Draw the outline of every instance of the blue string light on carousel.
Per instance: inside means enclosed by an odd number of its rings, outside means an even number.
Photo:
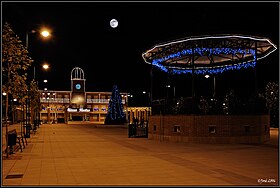
[[[156,59],[152,61],[152,64],[160,69],[165,72],[167,72],[170,70],[160,63],[173,58],[179,58],[186,55],[198,54],[202,56],[206,54],[209,56],[214,55],[224,54],[228,55],[230,54],[234,55],[238,54],[242,54],[245,56],[248,54],[253,56],[253,60],[248,62],[238,63],[239,64],[229,65],[219,66],[212,68],[196,68],[194,71],[195,74],[217,74],[222,73],[226,71],[233,70],[239,70],[242,68],[254,68],[256,65],[256,54],[255,50],[251,49],[245,49],[219,48],[196,48],[192,49],[185,49],[176,53],[172,54],[169,55],[162,58]],[[193,72],[192,68],[172,68],[173,75],[174,74],[186,74],[191,73]]]

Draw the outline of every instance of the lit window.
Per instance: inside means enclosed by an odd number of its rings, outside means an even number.
[[[180,126],[179,125],[175,125],[174,128],[174,132],[180,132]]]
[[[212,126],[214,125],[210,126],[209,127],[209,133],[213,133],[212,134],[216,133],[216,126]]]

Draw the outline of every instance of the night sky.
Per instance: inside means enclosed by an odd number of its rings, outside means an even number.
[[[80,67],[85,71],[86,85],[86,91],[111,91],[115,83],[122,92],[140,93],[144,90],[150,90],[150,65],[146,64],[142,58],[142,53],[151,48],[156,44],[192,36],[226,34],[236,34],[257,36],[269,39],[279,48],[279,2],[171,2],[45,2],[2,2],[2,25],[6,22],[10,23],[11,27],[24,43],[26,32],[44,25],[52,29],[52,40],[42,42],[35,34],[29,35],[29,46],[30,56],[35,60],[36,68],[36,77],[39,81],[40,90],[44,88],[43,79],[48,79],[47,89],[70,91],[70,72],[75,67]],[[254,85],[253,69],[233,71],[217,75],[217,95],[222,95],[232,87],[237,92],[250,95]],[[261,91],[268,81],[279,81],[279,50],[269,56],[259,61],[257,69],[258,86]],[[191,75],[171,76],[172,83],[176,88],[176,96],[191,96]],[[154,98],[159,98],[163,96],[167,75],[160,71],[154,71],[153,94]],[[201,76],[196,78],[196,95],[211,95],[212,81]],[[47,73],[39,67],[45,61],[49,62],[51,68]],[[112,18],[118,19],[119,24],[117,28],[111,28],[109,23]]]

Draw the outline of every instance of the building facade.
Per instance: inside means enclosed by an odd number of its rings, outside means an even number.
[[[69,123],[73,121],[87,121],[92,123],[103,124],[105,120],[108,108],[109,101],[111,96],[112,92],[87,92],[85,88],[86,83],[86,79],[84,77],[84,72],[80,67],[75,67],[71,72],[71,91],[62,91],[44,90],[40,90],[40,100],[41,104],[40,119],[43,123]],[[127,106],[128,102],[128,93],[124,93],[120,92],[123,108],[128,120]]]
[[[104,123],[108,108],[109,101],[111,96],[111,92],[85,92],[85,97],[86,101],[84,104],[80,104],[72,103],[71,99],[73,96],[71,91],[41,91],[41,104],[42,108],[40,114],[40,118],[43,122],[47,123],[54,122],[58,122],[62,123],[63,122],[67,123],[70,121],[88,121],[101,124]],[[126,94],[122,94],[122,101],[125,112],[127,103]]]

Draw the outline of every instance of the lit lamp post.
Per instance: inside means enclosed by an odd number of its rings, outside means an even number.
[[[52,98],[52,108],[51,108],[53,112],[52,115],[52,123],[56,123],[57,121],[57,110],[55,105],[54,104],[56,101],[56,96],[55,92],[53,92],[51,98],[52,96],[51,100]]]
[[[44,63],[42,66],[43,70],[47,71],[50,67],[47,63]],[[47,79],[44,79],[43,82],[44,83],[44,87],[45,87],[48,81]]]
[[[30,85],[28,91],[28,96],[26,104],[26,114],[25,129],[26,127],[25,137],[30,138],[31,118],[31,106],[30,89]],[[35,30],[27,31],[26,34],[26,48],[28,51],[29,45],[29,34],[34,34],[39,32],[41,37],[46,38],[48,38],[50,36],[50,32],[44,28],[39,31]],[[36,67],[34,63],[33,70],[33,78],[35,82],[36,71]],[[35,121],[38,125],[38,112],[35,112]],[[37,85],[38,87],[38,83],[37,81]]]
[[[42,36],[44,38],[49,38],[50,36],[50,31],[46,29],[42,29],[40,32],[40,36]],[[29,45],[29,33],[32,33],[33,34],[38,32],[35,30],[30,30],[32,31],[28,31],[26,34],[26,47],[28,51]],[[33,68],[34,68],[33,72],[34,70],[33,75],[33,79],[37,78],[35,77],[36,75],[36,67],[35,64]]]
[[[213,98],[215,98],[216,94],[216,79],[214,74],[213,76]],[[203,76],[207,79],[211,76],[207,74],[208,75]]]
[[[5,106],[6,111],[5,109],[5,116],[6,130],[6,157],[8,158],[9,157],[9,153],[8,148],[9,150],[8,143],[8,119],[7,112],[6,112],[8,108],[6,107]],[[4,92],[3,95],[4,96],[8,95],[8,94]],[[5,100],[6,104],[7,105],[8,105],[7,98],[6,96],[6,102]]]
[[[151,103],[150,94],[151,96],[150,92],[143,91],[142,93],[144,94],[145,98],[145,105],[146,103],[148,107],[149,106],[151,105],[150,101]],[[146,102],[147,100],[147,104]]]
[[[44,64],[43,67],[45,70],[49,69],[49,65],[48,64]]]

